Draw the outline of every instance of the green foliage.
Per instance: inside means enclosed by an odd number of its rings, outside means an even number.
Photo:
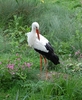
[[[11,48],[10,42],[9,44],[9,39],[5,38],[7,37],[3,35],[2,36],[3,32],[2,30],[0,33],[0,52],[1,54],[6,52],[7,53],[11,51],[10,47]]]
[[[43,10],[44,6],[42,5],[40,0],[35,0],[37,1],[31,0],[32,1],[28,0],[10,0],[12,1],[8,0],[4,1],[0,0],[0,24],[1,28],[3,25],[7,27],[7,25],[9,21],[9,20],[13,19],[14,14],[15,15],[20,16],[23,18],[23,22],[21,23],[26,24],[28,23],[29,25],[29,21],[31,23],[33,18],[33,20],[35,19],[31,16],[33,16],[36,18],[35,14],[36,16],[37,13],[35,12],[38,12],[38,15],[41,15],[39,13]],[[30,18],[31,17],[31,20]]]
[[[12,97],[12,99],[17,98],[21,100],[25,99],[32,100],[36,100],[34,99],[39,100],[44,100],[42,99],[47,100],[45,99],[50,100],[55,100],[53,99],[60,100],[67,100],[65,99],[70,100],[68,99],[73,100],[73,99],[75,100],[80,99],[80,100],[82,99],[81,92],[82,94],[81,88],[82,90],[81,85],[82,87],[81,79],[82,77],[76,77],[78,76],[72,77],[67,78],[69,79],[65,79],[61,76],[62,77],[56,78],[54,76],[54,78],[53,82],[43,81],[39,81],[35,83],[36,82],[31,81],[27,81],[27,85],[24,81],[23,84],[26,86],[24,87],[15,87],[19,90],[16,91],[17,93],[14,92],[15,90],[12,88],[9,92],[8,90],[9,94],[10,95],[7,97],[3,97],[8,99],[10,100]],[[11,92],[11,91],[13,91],[13,93],[14,94],[10,94]],[[23,91],[24,89],[24,93]]]
[[[76,30],[76,32],[72,37],[71,42],[72,46],[74,46],[77,50],[81,49],[80,50],[82,49],[82,44],[81,46],[82,42],[82,33],[79,32],[79,30]]]
[[[0,80],[1,84],[0,85],[1,89],[4,88],[4,89],[8,87],[9,88],[10,86],[10,89],[13,84],[14,86],[13,82],[14,84],[14,80],[23,80],[24,82],[27,78],[30,79],[28,78],[32,76],[33,75],[29,76],[30,74],[30,70],[31,70],[32,63],[28,62],[25,62],[25,59],[21,56],[23,55],[19,55],[18,52],[14,57],[14,55],[9,57],[9,59],[7,55],[7,58],[3,59],[2,60],[0,63]]]
[[[27,26],[23,27],[22,22],[22,17],[18,17],[15,15],[12,17],[15,19],[11,20],[10,21],[8,24],[8,29],[5,30],[4,33],[6,35],[11,39],[12,39],[11,45],[12,44],[14,43],[18,45],[19,44],[23,43],[25,40],[25,32],[28,32],[29,28],[25,27]]]
[[[82,8],[81,1],[75,0],[50,0],[52,1],[46,0],[5,0],[7,1],[0,0],[0,53],[0,99],[9,100],[40,100],[82,100],[82,47]],[[61,65],[55,66],[50,62],[49,63],[49,71],[52,70],[52,72],[56,71],[58,75],[55,75],[47,81],[44,80],[46,79],[40,79],[40,77],[38,77],[40,73],[39,68],[39,61],[38,57],[39,57],[35,51],[28,47],[25,35],[25,33],[30,31],[30,26],[33,21],[38,21],[40,24],[40,30],[41,34],[48,38],[48,39],[52,45],[55,51],[59,56]],[[44,73],[43,71],[42,76]],[[44,63],[43,66],[44,68]],[[30,68],[28,67],[31,66]]]

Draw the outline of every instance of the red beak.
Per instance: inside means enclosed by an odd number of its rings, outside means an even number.
[[[40,34],[39,36],[40,33],[38,29],[36,29],[36,31],[39,41],[40,39]]]

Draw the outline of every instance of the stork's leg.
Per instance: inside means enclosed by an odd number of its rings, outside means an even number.
[[[40,55],[40,71],[42,71],[42,55]]]
[[[46,81],[48,78],[48,73],[47,66],[48,68],[48,63],[46,58],[44,58],[44,61],[46,69]]]

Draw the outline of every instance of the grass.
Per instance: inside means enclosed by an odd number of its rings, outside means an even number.
[[[81,100],[82,96],[81,95],[82,91],[81,93],[82,86],[81,88],[82,84],[81,79],[82,77],[77,77],[75,76],[68,79],[61,78],[63,77],[61,75],[58,79],[54,77],[54,78],[53,82],[47,81],[49,82],[45,81],[39,81],[36,83],[35,83],[32,81],[28,81],[28,80],[22,83],[23,84],[25,85],[21,86],[20,85],[20,81],[18,81],[18,86],[16,82],[15,84],[17,85],[13,86],[13,88],[9,89],[5,94],[1,96],[2,98],[3,100],[3,98],[7,100],[11,100],[11,97],[13,100],[17,98],[19,98],[16,100],[20,99],[21,100],[26,99],[33,100],[37,99],[36,100],[40,99],[40,100],[44,99],[44,100],[48,99],[46,100],[60,100],[58,99],[63,100],[65,100],[70,98],[70,100],[75,100],[79,99]],[[2,93],[4,93],[3,91]]]
[[[82,67],[82,34],[81,36],[82,30],[82,18],[81,20],[82,14],[82,10],[81,1],[75,0],[60,0],[51,0],[53,1],[45,0],[42,1],[38,0],[36,2],[28,0],[21,0],[19,3],[19,0],[11,0],[13,1],[8,0],[4,1],[0,0],[0,99],[3,100],[34,100],[81,100],[82,98]],[[39,77],[40,72],[39,67],[39,55],[32,49],[27,45],[25,34],[26,32],[30,31],[30,26],[33,21],[38,21],[40,24],[40,28],[41,34],[48,38],[52,45],[55,51],[59,56],[61,64],[57,66],[53,65],[49,60],[49,66],[48,70],[49,70],[50,79],[46,80],[45,79],[45,71],[42,72],[42,78]],[[43,66],[44,68],[44,63]]]

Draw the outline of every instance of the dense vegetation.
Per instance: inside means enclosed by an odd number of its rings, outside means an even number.
[[[82,100],[82,1],[80,0],[0,0],[0,100]],[[50,62],[49,63],[48,67],[50,78],[47,80],[45,80],[45,70],[42,71],[42,77],[40,77],[39,64],[39,54],[37,54],[34,50],[29,47],[26,40],[25,33],[30,31],[31,27],[30,27],[32,22],[33,22],[36,21],[40,24],[40,30],[41,34],[45,36],[51,43],[55,51],[59,56],[61,64],[56,66]],[[43,70],[44,68],[44,63],[43,65]]]

